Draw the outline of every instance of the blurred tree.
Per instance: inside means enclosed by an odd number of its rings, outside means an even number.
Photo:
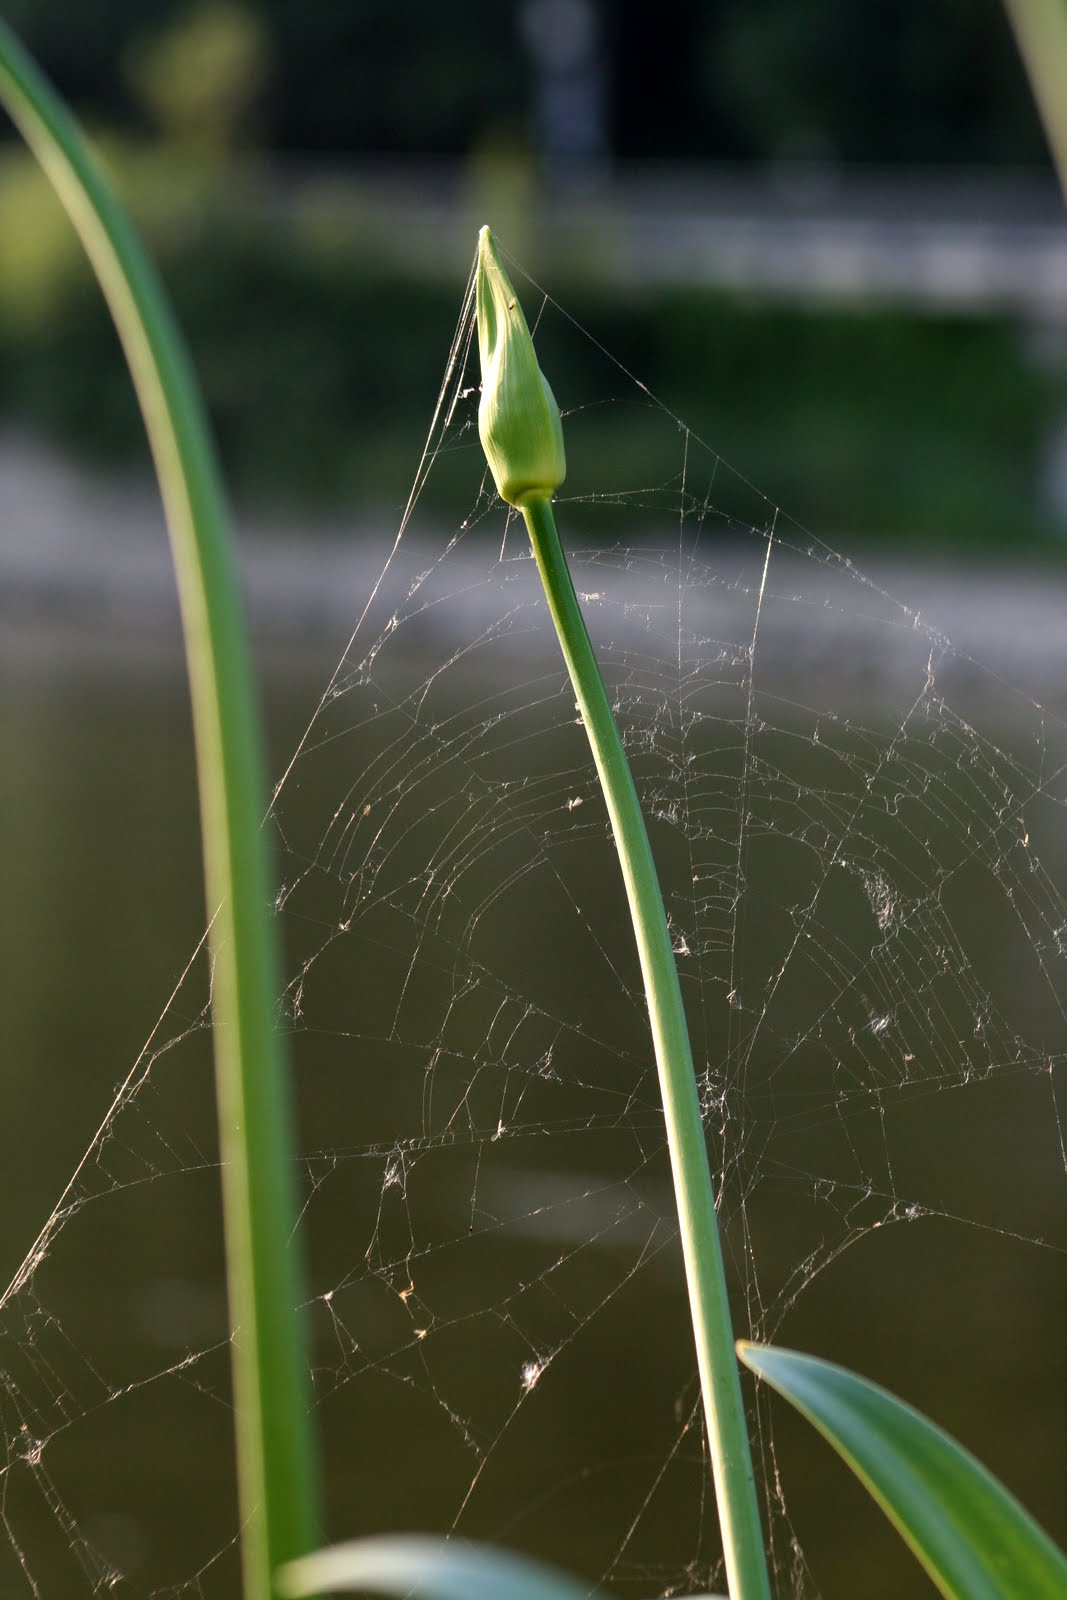
[[[861,7],[848,0],[763,0],[759,5],[725,0],[706,23],[700,45],[702,90],[749,155],[889,163],[1044,162],[1045,151],[1031,96],[1000,0],[871,0]]]
[[[847,162],[1044,162],[1044,144],[999,0],[771,0],[659,0],[652,12],[643,0],[598,0],[608,68],[606,85],[614,156],[620,158],[661,157],[679,160],[779,159],[791,155],[824,155]],[[274,65],[260,130],[266,147],[278,153],[466,155],[499,128],[530,129],[535,111],[533,75],[520,32],[522,0],[466,0],[462,8],[427,0],[244,0],[244,15],[257,23]],[[5,15],[76,104],[98,120],[135,123],[144,111],[143,73],[134,94],[120,64],[152,52],[161,40],[197,37],[189,0],[5,0]]]
[[[123,55],[123,74],[137,101],[147,109],[163,134],[186,147],[215,152],[231,148],[249,129],[251,116],[259,103],[270,71],[270,41],[262,21],[251,9],[235,0],[206,0],[192,9],[178,14],[160,34],[136,37]]]
[[[462,8],[414,0],[399,6],[372,0],[261,0],[260,12],[274,36],[279,69],[276,85],[274,139],[276,146],[291,150],[370,154],[388,153],[465,155],[488,125],[515,122],[517,99],[521,105],[525,72],[514,7],[496,0],[466,0]]]

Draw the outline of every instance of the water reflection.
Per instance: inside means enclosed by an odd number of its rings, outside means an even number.
[[[623,905],[577,728],[552,677],[534,694],[528,664],[512,679],[456,671],[423,689],[415,719],[401,682],[337,700],[286,791],[277,817],[304,1159],[317,1395],[328,1457],[331,1532],[426,1526],[509,1540],[636,1596],[706,1580],[717,1559],[662,1133]],[[991,749],[943,717],[891,757],[901,723],[814,718],[773,688],[774,722],[740,731],[719,683],[685,731],[687,827],[681,828],[669,739],[635,747],[695,1028],[715,1163],[728,1159],[723,1215],[740,1319],[886,1381],[960,1434],[1059,1534],[1057,1386],[1015,1351],[1062,1349],[1062,1156],[1045,1052],[1059,1049],[1059,978],[1022,902],[1024,846]],[[148,1076],[80,1173],[77,1164],[196,946],[203,921],[184,683],[169,648],[128,661],[75,650],[21,658],[3,699],[5,883],[4,1261],[11,1276],[64,1190],[74,1214],[0,1324],[10,1540],[0,1561],[0,1593],[22,1593],[28,1570],[45,1593],[86,1594],[119,1568],[136,1594],[193,1581],[206,1597],[236,1588],[228,1378],[204,971],[195,968],[158,1034]],[[792,1527],[825,1594],[908,1595],[927,1592],[879,1518],[821,1445],[775,1409],[776,1456],[760,1466],[784,1482]],[[267,663],[276,770],[322,692],[322,663]],[[735,926],[729,878],[739,796],[750,812],[743,921]],[[773,1515],[783,1594],[790,1590],[790,1527]],[[827,864],[832,829],[850,818],[851,851]],[[654,690],[630,678],[630,711]],[[1047,858],[1063,854],[1045,818]]]

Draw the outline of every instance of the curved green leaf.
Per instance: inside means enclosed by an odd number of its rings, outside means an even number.
[[[0,100],[41,165],[80,236],[115,321],[140,403],[165,508],[179,592],[195,730],[212,974],[216,1077],[231,1322],[242,1334],[232,1344],[245,1596],[266,1597],[272,1567],[314,1545],[319,1524],[316,1446],[312,1431],[309,1380],[299,1308],[306,1298],[294,1235],[298,1204],[288,1072],[281,1032],[273,1025],[280,970],[264,831],[267,786],[252,667],[227,513],[198,387],[163,288],[132,224],[69,111],[5,23],[0,18]]]
[[[1064,1600],[1067,1595],[1067,1559],[1008,1490],[952,1438],[896,1397],[839,1366],[796,1352],[740,1342],[738,1357],[789,1401],[819,1429],[870,1491],[948,1600]]]
[[[588,1587],[530,1558],[486,1546],[422,1535],[400,1535],[364,1539],[333,1546],[288,1564],[276,1575],[279,1594],[296,1598],[326,1592],[367,1591],[400,1596],[414,1594],[430,1600],[590,1600]]]
[[[276,1583],[279,1594],[295,1599],[323,1592],[374,1592],[401,1596],[418,1595],[430,1600],[590,1600],[589,1589],[551,1567],[514,1553],[483,1545],[422,1535],[399,1535],[362,1539],[331,1547],[288,1564],[278,1572]],[[698,1595],[686,1600],[725,1600],[724,1596]]]

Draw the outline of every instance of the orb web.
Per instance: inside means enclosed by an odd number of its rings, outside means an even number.
[[[521,524],[490,493],[477,442],[469,289],[411,496],[377,582],[353,600],[354,632],[279,780],[270,810],[287,976],[278,1011],[295,1063],[316,1407],[325,1443],[333,1536],[413,1527],[513,1543],[622,1595],[684,1594],[724,1585],[654,1065],[633,942],[604,807]],[[605,354],[590,394],[564,405],[572,477],[557,501],[559,523],[649,824],[688,1012],[739,1335],[814,1349],[882,1379],[962,1432],[979,1389],[986,1420],[966,1439],[1026,1497],[1055,1472],[1055,1443],[1039,1432],[1039,1388],[1007,1390],[1005,1351],[1062,1295],[1064,1250],[1065,726],[1057,709],[1013,688],[761,495]],[[164,1266],[192,1202],[208,1215],[219,1180],[210,1099],[207,957],[200,946],[1,1302],[5,1594],[232,1594],[236,1581],[226,1327],[217,1293],[195,1294]],[[872,1537],[838,1478],[808,1505],[809,1442],[753,1389],[745,1389],[777,1594],[843,1593],[826,1547]],[[71,1288],[73,1259],[92,1249],[118,1261],[148,1247],[161,1261],[145,1313],[170,1347],[117,1341],[107,1304]],[[82,1514],[86,1462],[105,1463],[132,1526],[182,1524],[149,1562],[126,1557],[120,1528]],[[615,483],[583,482],[582,438],[620,419],[654,438],[665,466],[652,481],[621,450]],[[441,533],[419,524],[419,492],[445,462],[471,486],[459,517]],[[195,1437],[197,1483],[179,1488],[167,1440]],[[545,294],[538,337],[586,338]]]

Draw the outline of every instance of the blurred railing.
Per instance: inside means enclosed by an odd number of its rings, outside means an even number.
[[[492,210],[501,236],[510,239],[506,221],[560,267],[618,283],[704,286],[799,299],[889,300],[914,307],[1009,311],[1041,321],[1067,321],[1067,218],[1054,177],[1036,171],[785,167],[775,169],[632,167],[601,183],[540,193],[528,171],[489,164],[466,171],[445,164],[342,169],[294,166],[273,175],[249,202],[282,212],[311,209],[340,229],[349,226],[376,237],[382,249],[422,263],[427,274],[454,273],[473,256],[473,228]],[[525,258],[524,237],[512,245]]]

